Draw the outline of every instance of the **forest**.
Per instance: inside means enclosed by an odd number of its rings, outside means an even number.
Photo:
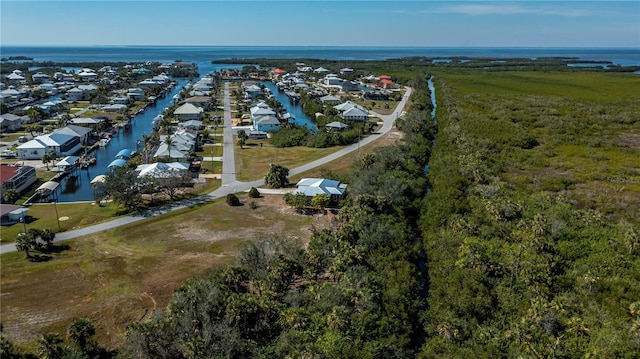
[[[632,74],[579,71],[496,70],[487,71],[423,67],[403,82],[415,89],[409,109],[396,125],[404,134],[394,147],[381,147],[361,157],[347,179],[349,194],[331,229],[315,231],[306,249],[284,234],[246,243],[238,252],[234,264],[185,283],[175,294],[166,310],[157,310],[151,319],[128,326],[125,343],[114,353],[75,339],[75,346],[54,351],[54,357],[183,358],[515,358],[637,358],[640,351],[640,231],[640,77]],[[433,74],[438,108],[433,119],[428,80]],[[3,358],[12,353],[10,344],[3,340]]]

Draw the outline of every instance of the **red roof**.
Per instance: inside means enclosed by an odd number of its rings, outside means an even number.
[[[380,81],[382,84],[389,85],[393,84],[393,81],[389,79],[381,79]]]
[[[13,177],[19,169],[20,168],[16,166],[12,166],[4,164],[0,164],[0,183],[3,183]]]
[[[391,80],[391,76],[387,75],[381,75],[377,77],[379,78],[377,79],[382,80]]]
[[[279,68],[277,68],[273,70],[274,73],[279,74],[284,74],[288,72],[284,70]]]

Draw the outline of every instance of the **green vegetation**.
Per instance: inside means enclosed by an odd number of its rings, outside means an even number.
[[[372,63],[369,71],[382,69],[416,89],[409,110],[396,124],[403,135],[395,144],[358,155],[355,167],[338,166],[340,176],[347,179],[349,195],[337,215],[329,211],[328,227],[314,231],[305,247],[296,238],[272,233],[294,233],[310,223],[309,217],[291,213],[282,232],[262,228],[257,240],[246,240],[248,224],[277,222],[282,214],[266,207],[261,197],[252,206],[218,207],[223,201],[156,219],[144,226],[128,226],[95,236],[79,250],[61,255],[96,283],[88,297],[108,308],[123,304],[119,318],[128,324],[125,343],[118,350],[119,358],[261,357],[453,358],[574,357],[635,358],[640,350],[640,171],[638,164],[640,145],[640,79],[634,75],[591,70],[567,69],[563,61],[515,59],[485,70],[475,69],[492,63],[482,58],[462,69],[459,63],[432,67],[438,101],[436,125],[430,116],[431,106],[424,62],[407,60]],[[198,273],[169,298],[168,291],[152,316],[138,295],[148,288],[160,289],[170,271],[166,269],[153,281],[145,278],[165,267],[169,260],[174,268]],[[3,281],[3,292],[21,284],[24,277],[59,270],[53,260],[38,268],[7,255],[1,269],[16,272],[13,281]],[[282,165],[272,165],[266,182],[275,188],[286,184],[288,170]],[[326,198],[311,200],[290,194],[285,201],[297,208],[326,206]],[[298,148],[288,153],[265,146],[262,157],[278,154],[276,162],[292,166],[283,155],[315,156]],[[206,242],[201,238],[238,231],[231,237]],[[69,260],[84,251],[93,253],[91,258]],[[189,261],[204,249],[211,256]],[[248,145],[240,159],[243,164],[252,149]],[[190,276],[180,272],[174,283]],[[218,255],[238,254],[220,261]],[[109,259],[108,265],[93,258]],[[57,344],[55,336],[45,342]]]
[[[432,191],[424,202],[423,243],[429,258],[429,309],[423,313],[427,338],[419,356],[427,357],[634,357],[640,348],[637,327],[628,307],[640,297],[640,262],[636,244],[638,236],[638,142],[637,114],[640,109],[640,80],[636,76],[595,73],[544,73],[522,72],[480,73],[467,71],[436,74],[439,133],[430,167]]]

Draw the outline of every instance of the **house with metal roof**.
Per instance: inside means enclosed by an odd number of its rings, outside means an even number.
[[[191,103],[185,103],[179,107],[175,110],[173,114],[178,117],[180,121],[197,120],[201,120],[204,115],[204,110],[200,107],[195,106]]]
[[[40,159],[47,153],[51,151],[55,152],[57,156],[68,156],[77,153],[81,148],[80,137],[59,133],[52,133],[50,134],[42,135],[17,147],[16,154],[19,159]]]
[[[4,164],[0,164],[0,196],[7,190],[13,190],[20,194],[21,194],[38,181],[35,168],[30,166],[17,166]]]
[[[54,130],[53,133],[57,133],[69,135],[79,137],[82,144],[87,144],[89,140],[90,136],[93,131],[91,128],[74,125],[67,125],[67,126],[60,128]]]
[[[348,101],[333,107],[339,112],[339,115],[342,119],[360,122],[365,122],[369,120],[368,110],[359,105],[350,101]]]
[[[297,184],[297,190],[293,193],[301,193],[311,198],[319,194],[324,194],[330,197],[331,201],[335,203],[339,203],[345,197],[347,185],[335,180],[320,178],[302,178]]]

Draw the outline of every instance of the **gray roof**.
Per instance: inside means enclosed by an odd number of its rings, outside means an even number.
[[[325,194],[329,196],[334,195],[343,195],[346,189],[346,185],[342,184],[338,181],[328,179],[320,178],[302,178],[297,184],[298,189],[294,193],[302,193],[309,197],[312,197],[319,194]]]

